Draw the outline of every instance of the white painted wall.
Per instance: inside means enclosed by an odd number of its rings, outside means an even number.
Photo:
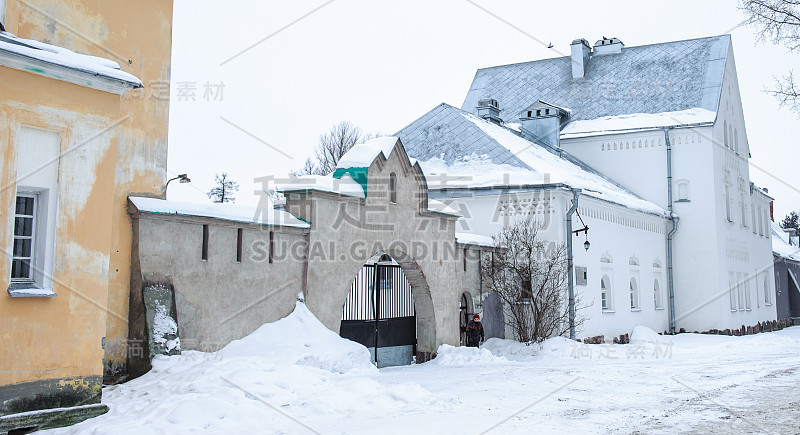
[[[587,285],[575,285],[576,294],[585,307],[577,313],[586,317],[585,323],[577,332],[577,338],[604,335],[609,342],[616,336],[631,332],[635,325],[645,325],[657,331],[668,330],[665,232],[669,224],[666,219],[632,210],[581,194],[578,212],[590,229],[588,236],[591,246],[587,252],[583,247],[585,235],[573,236],[574,265],[587,268]],[[545,191],[512,192],[508,193],[478,191],[469,196],[452,197],[440,192],[431,192],[431,196],[443,201],[465,214],[457,225],[457,231],[474,233],[489,236],[496,234],[505,225],[533,215],[548,223],[542,236],[558,243],[566,243],[566,213],[572,203],[572,192],[564,189]],[[609,274],[613,283],[614,310],[602,312],[600,298],[600,280],[603,273]],[[628,285],[632,277],[636,277],[639,289],[640,309],[631,310]],[[653,281],[658,278],[662,292],[661,309],[656,309],[653,294]],[[573,214],[573,229],[582,227],[577,216]],[[613,257],[613,263],[601,263],[601,257]],[[638,266],[628,264],[631,257],[638,259]],[[655,261],[661,267],[652,267]],[[506,337],[513,336],[509,329]]]

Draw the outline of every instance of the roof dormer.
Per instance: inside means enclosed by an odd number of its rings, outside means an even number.
[[[624,45],[620,39],[614,37],[610,38],[603,37],[602,39],[597,41],[594,45],[593,49],[592,56],[598,56],[610,54],[617,54],[621,53]]]

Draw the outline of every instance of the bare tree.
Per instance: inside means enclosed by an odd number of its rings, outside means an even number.
[[[239,189],[239,184],[229,178],[228,174],[223,172],[222,174],[215,174],[215,187],[210,190],[206,195],[215,203],[235,202],[235,194]]]
[[[348,121],[343,121],[330,128],[328,132],[320,135],[318,143],[314,151],[314,159],[309,158],[304,162],[304,167],[297,171],[293,171],[294,175],[298,176],[311,174],[316,175],[327,175],[336,170],[338,163],[342,156],[350,150],[354,145],[378,136],[378,133],[362,133],[361,129]]]
[[[496,250],[491,261],[483,263],[482,270],[484,281],[492,291],[497,292],[504,303],[506,324],[513,329],[518,340],[527,344],[539,343],[548,338],[566,334],[569,330],[569,312],[567,292],[567,264],[566,247],[545,240],[538,235],[544,225],[530,218],[504,227],[494,238]],[[576,327],[583,323],[584,317],[576,315],[575,323]],[[576,311],[581,307],[576,299]]]
[[[800,0],[740,0],[740,8],[747,16],[746,22],[760,31],[759,38],[763,40],[769,40],[777,44],[784,44],[791,52],[800,53]],[[788,107],[800,116],[800,86],[794,80],[792,70],[784,78],[776,78],[776,89],[766,90],[778,99],[781,105]]]

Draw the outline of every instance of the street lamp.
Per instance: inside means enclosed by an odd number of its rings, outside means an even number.
[[[578,217],[583,225],[583,228],[578,229],[572,231],[577,237],[582,231],[585,235],[586,239],[583,245],[587,252],[591,245],[588,239],[588,227],[582,219],[580,215],[576,209],[576,213]]]
[[[177,176],[168,180],[165,186],[165,192],[170,182],[174,180],[178,179],[180,183],[190,183],[191,181],[189,177],[184,173],[185,174],[180,174]]]

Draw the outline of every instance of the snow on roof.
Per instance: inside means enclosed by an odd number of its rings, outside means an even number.
[[[517,135],[509,130],[470,114],[461,113],[499,143],[529,166],[534,175],[532,184],[547,183],[563,183],[575,188],[582,188],[584,194],[615,203],[641,211],[666,216],[667,212],[660,207],[635,195],[595,172],[587,170],[551,152],[546,148]]]
[[[20,38],[8,32],[0,32],[0,52],[12,53],[27,58],[42,61],[47,63],[64,67],[88,74],[105,77],[123,82],[133,88],[143,87],[142,82],[137,77],[120,70],[120,66],[115,62],[104,58],[87,55],[79,54],[65,48],[32,40]]]
[[[784,231],[776,222],[769,222],[772,230],[772,245],[773,253],[777,256],[791,260],[800,262],[800,247],[791,245],[789,243],[789,234]]]
[[[385,136],[372,139],[364,143],[355,145],[346,153],[342,157],[337,164],[337,168],[365,167],[369,167],[378,155],[382,153],[386,159],[388,159],[398,139],[396,136]]]
[[[633,113],[660,113],[680,111],[698,107],[717,112],[727,58],[731,43],[730,35],[717,36],[639,46],[625,46],[620,54],[591,57],[588,62],[588,72],[585,78],[573,80],[571,56],[567,56],[485,68],[477,71],[462,106],[464,110],[475,114],[478,101],[483,98],[492,98],[498,101],[501,110],[500,117],[507,122],[518,122],[519,113],[536,100],[544,100],[551,104],[570,109],[572,120],[587,120]]]
[[[128,197],[140,212],[149,213],[207,217],[239,222],[244,222],[269,225],[286,226],[302,228],[308,228],[309,224],[282,210],[260,210],[254,205],[241,205],[230,203],[192,203],[141,197]]]
[[[438,200],[432,199],[428,199],[428,210],[446,214],[459,217],[463,217],[460,213],[446,204]]]
[[[287,183],[276,187],[277,191],[284,192],[310,190],[337,193],[342,195],[360,198],[365,198],[365,191],[362,185],[353,179],[350,174],[346,173],[339,178],[335,178],[330,175],[305,175],[294,178]]]
[[[561,132],[561,138],[570,138],[592,136],[606,134],[612,134],[616,132],[642,130],[662,127],[701,124],[713,124],[716,117],[716,112],[701,108],[694,108],[685,110],[652,114],[640,113],[603,117],[590,120],[584,120],[574,121],[566,125]]]
[[[481,235],[469,233],[456,232],[455,235],[457,242],[465,244],[477,245],[478,246],[494,247],[495,243],[492,237]]]
[[[430,190],[449,187],[481,187],[550,184],[562,183],[574,188],[582,188],[584,194],[641,211],[665,217],[669,214],[662,208],[641,198],[595,171],[564,151],[559,155],[552,150],[522,137],[513,131],[443,103],[402,129],[398,133],[408,154],[419,159]]]

